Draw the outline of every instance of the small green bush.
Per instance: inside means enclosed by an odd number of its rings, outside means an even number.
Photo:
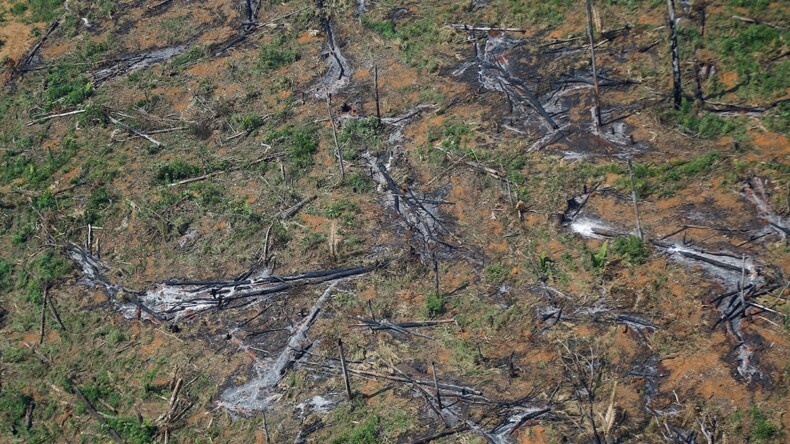
[[[92,191],[88,199],[88,203],[85,210],[85,222],[89,224],[99,224],[103,221],[107,207],[113,203],[115,196],[109,193],[106,186],[102,185]]]
[[[499,283],[503,281],[507,278],[508,274],[508,268],[502,264],[497,262],[494,262],[485,267],[483,271],[485,277],[488,282],[493,283]]]
[[[644,241],[637,236],[630,235],[626,237],[620,237],[615,240],[612,250],[615,253],[631,264],[636,265],[643,263],[649,255],[649,251],[644,242]]]
[[[246,114],[237,114],[232,117],[233,122],[237,124],[242,131],[251,131],[258,128],[262,126],[264,122],[264,120],[260,115],[252,113]]]
[[[194,62],[206,56],[208,53],[205,47],[201,46],[194,46],[189,50],[179,55],[174,57],[171,61],[171,65],[175,67],[180,67]]]
[[[768,421],[768,420],[764,413],[756,406],[753,406],[748,410],[752,420],[752,426],[749,432],[749,436],[753,442],[760,443],[764,443],[775,442],[775,440],[781,437],[782,433],[780,428],[776,425]]]
[[[196,176],[200,174],[200,168],[185,161],[179,159],[167,164],[162,165],[157,172],[155,178],[156,182],[163,184],[169,184],[181,180]]]
[[[21,16],[25,14],[28,9],[27,5],[21,2],[17,2],[11,5],[10,11],[13,15],[17,16]]]
[[[13,271],[13,267],[11,263],[8,263],[0,259],[0,291],[6,291],[11,288],[11,276]]]
[[[425,302],[425,306],[426,314],[430,317],[435,317],[444,313],[445,312],[446,300],[445,296],[439,293],[430,293],[426,295]]]
[[[289,159],[294,163],[297,168],[302,169],[311,167],[313,163],[313,156],[318,150],[317,128],[314,126],[297,127],[289,124],[287,127],[279,131],[271,131],[264,136],[264,142],[274,145],[284,145],[289,150]]]
[[[107,424],[115,430],[125,442],[133,444],[147,444],[156,442],[155,437],[157,433],[157,427],[152,424],[150,420],[139,421],[136,417],[130,416],[120,416],[118,417],[111,417],[107,419]],[[105,431],[107,431],[105,426]]]
[[[373,182],[368,176],[357,173],[347,176],[344,183],[346,186],[350,187],[353,192],[359,194],[363,194],[368,192],[373,189]]]
[[[388,39],[396,39],[398,36],[394,25],[391,21],[383,20],[376,20],[371,18],[367,15],[363,15],[361,20],[363,27],[368,29],[379,34]]]
[[[354,422],[347,423],[353,427],[349,430],[344,432],[339,436],[335,437],[331,442],[333,444],[377,444],[381,442],[379,435],[378,426],[381,421],[379,417],[374,415],[368,417],[363,421],[353,426]]]
[[[271,42],[260,47],[258,56],[255,62],[255,67],[260,71],[267,73],[273,71],[297,61],[299,57],[296,51],[285,47],[286,41],[282,35],[277,35]]]
[[[47,77],[46,82],[47,88],[46,92],[47,108],[51,109],[59,105],[75,106],[80,104],[93,94],[93,87],[91,82],[83,75],[72,67],[71,68],[61,65],[53,70]]]
[[[598,271],[602,270],[606,264],[607,253],[608,245],[608,241],[605,241],[597,251],[594,250],[589,252],[590,256],[591,263],[593,270]]]
[[[14,389],[4,389],[0,394],[0,424],[3,424],[5,430],[9,430],[13,428],[21,430],[25,428],[23,422],[27,407],[33,400],[31,397]]]

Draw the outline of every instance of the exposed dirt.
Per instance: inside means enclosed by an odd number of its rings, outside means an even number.
[[[248,442],[351,442],[368,432],[374,442],[413,442],[442,431],[457,432],[435,442],[596,442],[649,442],[665,442],[672,433],[704,435],[703,422],[717,420],[716,443],[751,440],[756,407],[777,430],[776,443],[787,433],[786,371],[790,343],[787,322],[789,140],[777,122],[778,110],[747,117],[715,116],[738,124],[738,130],[706,139],[683,127],[665,97],[671,87],[662,6],[595,5],[602,33],[597,47],[603,126],[594,125],[592,83],[583,9],[563,10],[561,18],[535,6],[502,1],[450,2],[295,2],[250,4],[255,23],[247,23],[246,2],[124,1],[108,6],[73,0],[62,16],[73,18],[43,45],[31,71],[21,74],[6,93],[0,196],[0,290],[12,292],[0,302],[6,310],[3,372],[37,403],[30,440],[40,430],[50,442],[104,437],[108,430],[95,418],[75,411],[64,381],[98,389],[90,394],[103,418],[142,417],[156,430],[150,440]],[[0,28],[0,57],[20,58],[38,41],[30,33],[49,24],[24,24],[8,13]],[[38,345],[39,286],[47,285],[64,314],[65,331],[49,318],[43,347]],[[745,81],[712,49],[700,49],[699,60],[718,69],[715,78],[727,90]],[[487,23],[524,28],[527,32],[453,30],[448,23]],[[59,96],[52,84],[57,68],[84,67],[62,75],[63,84],[82,74],[81,83]],[[337,342],[342,340],[355,400],[347,402]],[[710,5],[714,24],[754,10]],[[642,241],[638,240],[627,159],[633,159]],[[155,144],[101,118],[112,114],[162,143]],[[329,94],[344,162],[341,176],[326,100]],[[68,262],[64,272],[40,257],[48,252]],[[40,117],[85,108],[88,112],[26,124]],[[377,123],[373,67],[377,65],[381,124]],[[179,377],[185,384],[182,398],[168,402]],[[698,16],[683,12],[682,26],[696,27]],[[27,384],[27,368],[44,383]],[[742,100],[735,90],[716,100]],[[11,264],[13,279],[5,284],[5,263]],[[686,93],[694,91],[685,63]],[[90,223],[93,245],[84,248]]]

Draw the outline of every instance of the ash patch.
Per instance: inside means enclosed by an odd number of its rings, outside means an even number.
[[[610,110],[601,110],[602,126],[597,125],[591,109],[592,72],[578,72],[574,66],[575,60],[565,57],[581,51],[582,47],[547,49],[538,40],[516,39],[503,32],[491,31],[480,38],[472,32],[470,39],[473,43],[473,57],[453,71],[452,75],[460,80],[478,85],[484,90],[503,93],[506,99],[507,111],[502,118],[508,128],[519,134],[531,137],[534,141],[529,151],[537,151],[552,145],[561,145],[557,149],[568,159],[580,159],[602,156],[626,157],[650,149],[647,145],[634,140],[627,125],[622,121],[623,117]],[[608,77],[603,72],[599,72],[599,86],[604,87],[620,87],[630,83]],[[491,104],[497,108],[502,104]]]

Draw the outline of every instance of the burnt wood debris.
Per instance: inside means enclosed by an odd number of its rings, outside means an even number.
[[[275,17],[270,2],[241,0],[229,32],[208,43],[201,29],[179,43],[132,50],[113,58],[81,60],[87,89],[109,91],[123,78],[199,49],[201,59],[219,61],[258,46],[261,35],[291,32],[291,20],[305,20],[316,28],[315,73],[299,83],[300,93],[286,100],[322,110],[313,124],[325,124],[327,138],[316,146],[329,152],[331,174],[310,191],[295,187],[303,171],[284,166],[295,151],[258,137],[257,128],[223,126],[216,144],[228,151],[256,140],[253,160],[223,162],[219,168],[196,170],[159,186],[182,193],[180,204],[199,186],[266,167],[275,170],[281,189],[265,182],[279,204],[263,219],[260,244],[248,270],[236,276],[173,277],[140,289],[126,287],[124,274],[103,253],[113,227],[89,220],[64,233],[41,214],[47,198],[65,195],[85,184],[56,185],[36,192],[11,184],[19,196],[0,202],[3,212],[30,207],[33,227],[45,248],[71,259],[80,285],[104,292],[104,303],[130,321],[154,325],[177,337],[189,328],[189,340],[202,340],[209,349],[242,351],[247,358],[245,374],[226,378],[212,404],[235,417],[255,417],[267,443],[284,434],[269,416],[297,383],[320,387],[322,398],[292,404],[300,425],[295,442],[307,442],[325,425],[318,404],[357,406],[389,389],[419,404],[420,433],[400,438],[414,443],[449,442],[464,434],[494,444],[512,443],[523,429],[536,424],[561,424],[564,439],[601,444],[643,438],[623,425],[631,419],[618,406],[618,388],[637,383],[641,421],[655,425],[666,442],[720,442],[719,418],[702,412],[689,422],[685,395],[661,389],[671,372],[662,364],[672,358],[652,342],[676,321],[643,307],[641,288],[634,297],[617,283],[641,260],[658,258],[705,285],[697,289],[704,319],[693,325],[723,338],[732,377],[745,387],[769,390],[779,382],[766,358],[771,347],[755,324],[786,325],[785,295],[790,286],[768,245],[790,246],[790,219],[785,196],[772,199],[772,181],[787,170],[780,162],[734,180],[733,197],[749,216],[743,221],[702,215],[705,202],[680,203],[691,209],[656,218],[658,193],[639,192],[648,173],[638,159],[667,139],[665,135],[635,127],[629,118],[661,105],[676,117],[692,102],[695,111],[721,119],[746,116],[756,119],[787,108],[788,97],[760,104],[725,103],[702,87],[711,73],[702,51],[684,52],[685,20],[693,17],[705,37],[710,3],[668,0],[657,9],[664,19],[639,46],[628,40],[643,29],[622,23],[605,29],[594,0],[578,2],[583,32],[552,39],[523,27],[471,21],[435,25],[444,40],[456,39],[458,52],[436,70],[445,82],[467,86],[468,95],[394,95],[388,82],[400,74],[384,61],[351,47],[360,34],[352,25],[382,31],[393,46],[409,47],[400,21],[413,11],[395,7],[381,24],[369,17],[383,2],[352,2],[353,22],[342,17],[347,6],[318,0],[295,10],[284,2]],[[379,230],[370,250],[344,255],[342,221],[327,216],[329,255],[305,265],[293,260],[281,274],[273,255],[278,229],[304,228],[302,217],[316,216],[314,205],[335,197],[353,179],[369,181],[371,217]],[[167,147],[168,134],[194,130],[195,121],[175,114],[155,115],[139,107],[102,105],[36,106],[22,124],[44,132],[61,123],[91,121],[114,129],[110,142],[134,140],[154,153]],[[517,144],[519,156],[560,162],[606,158],[612,169],[577,180],[545,202],[533,202],[524,184],[536,177],[520,177],[510,162],[481,152],[491,144]],[[473,133],[482,149],[427,140],[418,155],[408,147],[418,124],[443,117],[454,106],[485,108],[494,134]],[[479,219],[462,220],[450,197],[458,171],[498,186],[483,217],[502,223],[493,237],[483,239],[475,232]],[[429,280],[433,291],[410,297],[420,305],[431,295],[441,307],[422,310],[382,309],[358,296],[393,273]],[[45,351],[54,329],[65,334],[78,328],[57,308],[64,303],[56,282],[42,277],[40,300],[31,322],[38,333],[31,353],[48,368],[55,363]],[[525,338],[553,349],[551,358],[533,358],[529,343],[503,345],[465,331],[473,322],[447,308],[457,303],[493,306],[517,320],[518,332],[499,327],[496,315],[485,317],[479,330]],[[163,399],[167,407],[155,421],[156,438],[165,442],[195,414],[195,399],[185,392],[193,382],[175,370]],[[41,50],[69,24],[66,13],[46,25],[8,73],[6,87],[57,67]],[[101,409],[116,409],[72,381],[76,374],[68,373],[65,396],[81,406],[109,439],[121,444],[124,431]],[[615,68],[633,54],[660,53],[665,82],[661,88]],[[594,284],[572,282],[555,269],[563,249],[582,244],[584,265],[595,278]],[[596,338],[567,333],[580,326],[617,329],[633,348],[626,362],[619,350],[602,350]],[[530,224],[558,232],[562,239],[547,256],[534,248]],[[523,260],[531,282],[510,285],[523,270],[491,261],[496,246]],[[788,26],[728,13],[727,22],[784,33]],[[166,0],[145,2],[143,17],[151,18],[192,3]],[[351,151],[344,130],[371,121],[376,127]],[[450,356],[409,357],[408,347],[451,348]],[[211,101],[195,96],[190,103],[216,123],[220,114]],[[427,175],[414,173],[424,151],[442,162]],[[286,123],[291,108],[258,116],[268,125]],[[26,400],[22,424],[30,431],[38,404]],[[485,12],[491,1],[472,0],[463,4],[465,13]],[[552,367],[551,377],[530,379],[537,366]],[[637,92],[643,96],[623,105],[613,97]],[[85,29],[95,29],[97,19],[76,15]],[[348,105],[356,95],[368,97],[365,107]],[[227,18],[216,13],[207,28],[225,24]],[[369,396],[362,389],[372,380],[381,391]],[[624,242],[638,243],[639,252],[627,251]],[[786,48],[769,63],[787,58]],[[0,306],[0,324],[8,313]],[[620,244],[616,259],[609,251]]]

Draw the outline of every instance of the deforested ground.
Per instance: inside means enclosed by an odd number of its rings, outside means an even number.
[[[0,442],[366,443],[781,443],[790,438],[790,84],[790,8],[784,1],[532,0],[397,1],[2,0],[0,15]]]

